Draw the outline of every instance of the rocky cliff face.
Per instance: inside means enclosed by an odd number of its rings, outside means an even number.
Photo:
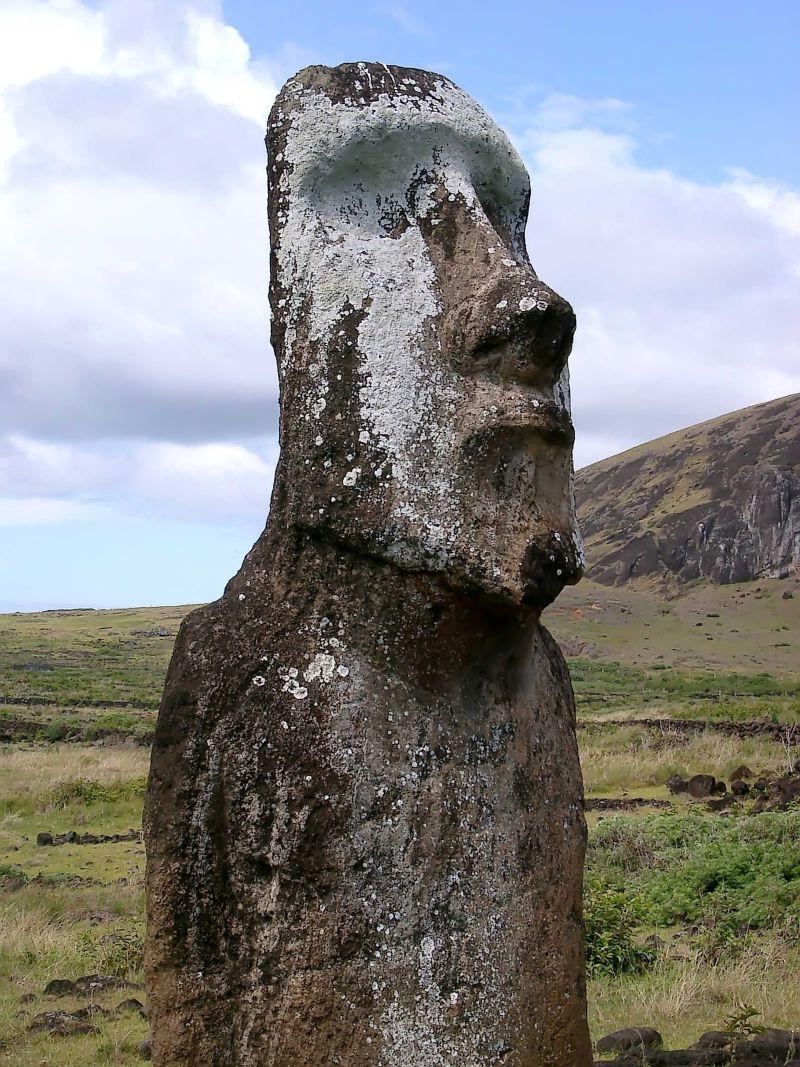
[[[703,577],[719,584],[783,576],[800,569],[800,398],[799,394],[744,409],[663,437],[578,471],[576,488],[579,514],[586,545],[588,577],[605,585],[619,585],[644,576],[654,579],[670,589]]]

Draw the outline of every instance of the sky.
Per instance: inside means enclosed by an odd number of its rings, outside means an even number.
[[[271,101],[283,81],[303,65],[367,59],[438,70],[470,92],[508,132],[531,171],[534,194],[527,241],[536,272],[574,304],[579,322],[571,363],[579,467],[695,421],[800,390],[800,124],[799,5],[793,0],[661,3],[648,0],[398,3],[121,0],[0,0],[0,611],[201,602],[217,596],[264,525],[277,452],[277,384],[268,338],[266,190],[263,130]]]

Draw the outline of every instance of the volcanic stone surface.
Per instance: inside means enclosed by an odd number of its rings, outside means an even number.
[[[145,817],[148,905],[147,973],[156,1064],[268,1065],[586,1067],[592,1062],[585,1015],[580,893],[585,834],[571,686],[562,655],[539,621],[541,609],[581,573],[581,551],[574,517],[567,361],[574,328],[573,311],[532,271],[523,240],[530,191],[527,174],[505,135],[470,98],[439,74],[362,63],[302,70],[278,95],[267,128],[273,336],[281,388],[281,452],[267,527],[219,601],[188,616],[176,642],[156,729]]]
[[[589,578],[607,585],[619,585],[642,577],[657,581],[668,593],[700,578],[723,584],[794,574],[800,570],[800,393],[744,409],[660,438],[579,471],[577,478],[577,496],[582,529],[586,540]]]

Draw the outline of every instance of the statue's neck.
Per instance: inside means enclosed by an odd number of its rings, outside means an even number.
[[[302,609],[310,617],[330,619],[330,626],[341,627],[346,645],[376,671],[401,679],[407,684],[442,693],[460,691],[473,679],[489,679],[501,671],[509,671],[527,655],[531,633],[539,619],[534,609],[499,604],[452,589],[439,576],[405,571],[394,565],[304,536],[289,542],[285,532],[275,540],[272,566],[282,576],[275,583],[279,597],[292,588],[293,601],[302,587],[307,593]]]

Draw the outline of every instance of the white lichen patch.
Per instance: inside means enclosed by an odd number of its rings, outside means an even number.
[[[335,657],[327,653],[318,653],[303,673],[304,680],[308,682],[318,680],[324,682],[328,682],[332,680],[334,676],[336,665]]]

